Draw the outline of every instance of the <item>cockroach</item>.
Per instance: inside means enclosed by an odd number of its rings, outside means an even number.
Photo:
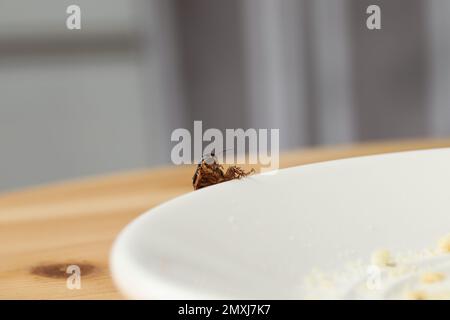
[[[203,156],[200,162],[197,166],[196,170],[192,179],[193,181],[193,186],[194,190],[195,190],[219,183],[236,179],[240,179],[249,175],[255,173],[255,169],[252,168],[249,172],[245,172],[243,169],[236,166],[229,166],[225,172],[222,165],[218,163],[218,161],[214,151],[212,151],[210,155]]]

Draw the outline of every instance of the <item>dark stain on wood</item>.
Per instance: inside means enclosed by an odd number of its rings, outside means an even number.
[[[76,265],[80,268],[81,276],[85,276],[93,273],[97,269],[94,265],[85,262],[81,263],[72,262],[74,263],[65,263],[43,264],[32,267],[30,271],[31,274],[43,277],[58,279],[63,278],[67,278],[71,274],[66,272],[68,266],[72,265]]]

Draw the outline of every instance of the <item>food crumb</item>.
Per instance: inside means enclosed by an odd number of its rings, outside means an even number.
[[[411,300],[425,300],[429,297],[428,296],[425,291],[412,291],[407,293],[407,298]]]
[[[449,263],[450,255],[450,233],[440,239],[436,245],[431,248],[419,251],[412,250],[398,254],[382,248],[373,251],[368,264],[361,259],[347,263],[344,270],[332,273],[328,272],[324,273],[316,271],[310,279],[314,281],[305,281],[302,288],[310,298],[317,299],[365,299],[370,298],[424,300],[433,300],[450,299],[449,283],[450,279]],[[378,287],[371,286],[375,279]]]
[[[450,253],[450,234],[447,234],[447,235],[440,239],[438,243],[438,248],[439,248],[441,252],[448,253]]]
[[[391,255],[389,251],[384,249],[380,249],[382,250],[378,250],[373,253],[371,259],[372,263],[378,266],[383,267],[390,266],[394,266],[395,264],[392,260],[392,259]]]
[[[429,284],[439,282],[445,279],[445,275],[443,273],[437,272],[428,272],[421,275],[421,282],[424,283]]]

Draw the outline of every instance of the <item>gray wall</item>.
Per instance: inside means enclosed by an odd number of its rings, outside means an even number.
[[[78,31],[67,31],[65,24],[67,6],[73,2],[60,0],[24,1],[8,0],[1,3],[0,24],[0,191],[52,181],[147,166],[167,161],[168,112],[176,106],[173,99],[169,101],[176,81],[170,72],[173,62],[166,51],[173,51],[165,38],[173,40],[168,29],[161,30],[168,19],[163,21],[165,13],[172,13],[169,2],[154,1],[150,2],[110,0],[92,1],[84,0],[75,2],[82,8],[82,29]]]

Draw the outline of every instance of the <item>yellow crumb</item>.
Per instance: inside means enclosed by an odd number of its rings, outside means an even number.
[[[439,282],[445,279],[445,275],[443,273],[437,272],[428,272],[421,275],[421,282],[429,284]]]
[[[411,300],[425,300],[429,297],[428,296],[424,291],[412,291],[407,293],[407,298]]]
[[[447,234],[447,235],[440,239],[438,243],[438,247],[440,251],[446,253],[450,253],[450,234]]]
[[[390,252],[387,250],[381,249],[383,250],[378,250],[373,253],[371,259],[372,263],[381,267],[392,266],[394,266],[395,265],[392,259]]]

